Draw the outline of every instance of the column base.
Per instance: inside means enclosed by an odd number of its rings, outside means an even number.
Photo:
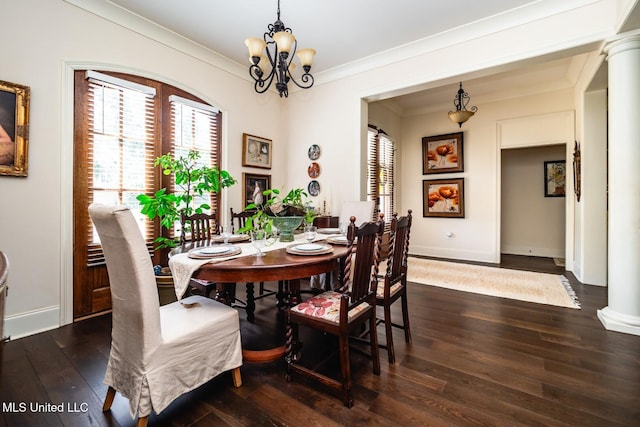
[[[608,307],[606,307],[600,310],[597,310],[597,315],[605,329],[634,335],[640,336],[640,317],[632,316],[616,312]]]

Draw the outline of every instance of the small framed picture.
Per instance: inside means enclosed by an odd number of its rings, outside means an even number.
[[[423,217],[464,218],[465,213],[464,204],[464,178],[448,179],[423,180]]]
[[[272,159],[272,140],[244,133],[243,134],[242,166],[256,167],[259,168],[271,169]]]
[[[29,117],[30,87],[4,81],[0,81],[0,175],[19,176],[28,176],[28,141]]]
[[[566,164],[564,160],[558,160],[554,161],[544,161],[544,185],[545,197],[565,197],[566,177]]]
[[[463,132],[454,133],[441,135],[424,137],[422,138],[423,174],[447,173],[456,172],[463,172]]]
[[[243,173],[243,205],[243,209],[248,205],[252,203],[262,204],[264,201],[264,197],[262,193],[266,190],[271,189],[271,175]]]

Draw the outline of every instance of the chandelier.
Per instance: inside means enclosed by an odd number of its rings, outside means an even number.
[[[268,26],[268,31],[264,33],[263,39],[252,37],[246,39],[245,43],[249,51],[251,65],[248,72],[255,82],[254,88],[256,92],[263,93],[268,90],[275,78],[276,82],[275,86],[279,93],[280,97],[288,97],[288,82],[292,82],[297,86],[304,89],[310,88],[314,83],[314,77],[309,73],[316,50],[309,48],[297,50],[297,41],[290,28],[286,27],[280,19],[280,0],[278,0],[277,17],[276,21]],[[296,53],[304,71],[298,81],[294,78],[292,72],[296,68],[293,59]]]
[[[462,87],[462,82],[460,82],[460,87],[454,99],[454,105],[457,109],[454,111],[450,111],[448,114],[449,118],[455,123],[456,123],[461,127],[463,123],[473,116],[478,109],[476,105],[467,110],[467,105],[470,101],[470,97],[467,92],[464,91]]]

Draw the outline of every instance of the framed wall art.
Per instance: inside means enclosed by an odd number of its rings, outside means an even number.
[[[256,167],[259,168],[271,169],[272,159],[272,140],[244,133],[243,134],[242,166]]]
[[[243,210],[248,204],[258,202],[259,205],[264,201],[262,192],[271,188],[271,175],[243,173],[243,199]]]
[[[566,165],[564,160],[558,160],[554,161],[544,161],[544,197],[565,197],[566,177]]]
[[[464,178],[459,178],[455,179],[445,179],[423,180],[423,217],[464,218],[465,214],[464,203]]]
[[[4,81],[0,81],[0,175],[17,176],[27,176],[28,170],[28,143],[30,88],[25,86]]]
[[[463,172],[463,132],[454,133],[441,135],[424,137],[422,138],[423,174],[429,174],[459,172]]]

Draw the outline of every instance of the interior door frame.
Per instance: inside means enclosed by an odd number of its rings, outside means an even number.
[[[501,223],[502,188],[501,181],[502,169],[501,158],[503,149],[538,147],[565,144],[566,159],[572,159],[575,136],[575,112],[573,110],[497,121],[496,126],[496,222],[495,226],[496,232],[495,251],[494,258],[497,263],[501,263]],[[567,179],[565,190],[567,197],[565,197],[565,269],[573,272],[573,265],[575,249],[574,212],[575,207],[573,201],[574,188],[572,179]],[[572,162],[566,161],[566,177],[573,177],[573,167]],[[544,135],[539,135],[531,131],[537,129],[545,129]]]

